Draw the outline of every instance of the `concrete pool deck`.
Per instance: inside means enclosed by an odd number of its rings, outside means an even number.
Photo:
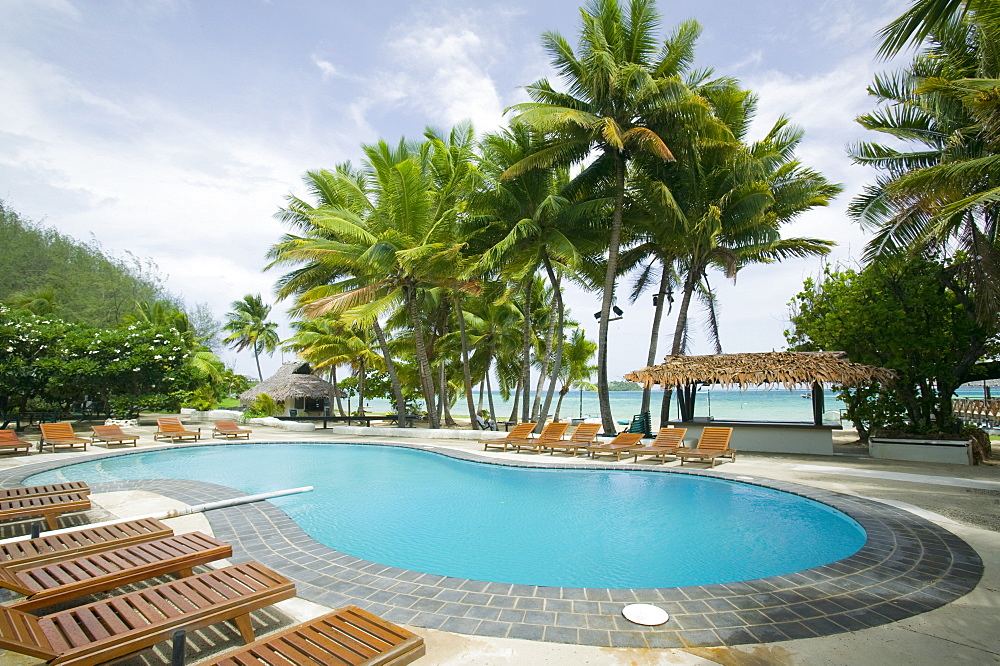
[[[297,528],[272,505],[255,505],[211,512],[210,525],[217,536],[242,547],[246,559],[259,559],[296,580],[301,597],[329,606],[358,601],[395,621],[408,624],[428,641],[428,654],[417,664],[531,664],[784,663],[833,664],[867,662],[881,659],[889,663],[993,663],[1000,654],[1000,466],[963,468],[912,463],[889,463],[851,456],[810,457],[772,454],[741,454],[736,463],[717,464],[718,477],[751,477],[767,484],[795,483],[820,493],[833,490],[864,506],[876,499],[919,515],[970,544],[982,559],[982,577],[969,593],[932,610],[909,609],[905,618],[894,622],[889,606],[876,627],[867,619],[848,627],[843,624],[852,610],[832,605],[820,610],[823,600],[774,595],[789,590],[749,589],[739,594],[645,598],[638,592],[618,598],[580,598],[567,588],[541,588],[541,592],[484,584],[477,590],[437,578],[398,570],[362,563],[375,569],[354,572],[347,586],[342,572],[361,561],[330,561],[330,550],[294,533]],[[95,495],[95,501],[116,514],[137,515],[137,500],[197,503],[216,492],[226,496],[227,489],[177,481],[161,485],[153,495],[147,483]],[[621,606],[630,601],[652,601],[675,611],[675,627],[645,632],[642,647],[594,647],[576,644],[606,637],[611,642],[637,630],[620,617]],[[479,456],[505,463],[617,467],[567,456],[485,452],[474,441],[405,439],[399,443],[444,450],[461,457]],[[49,453],[0,459],[0,481],[10,486],[29,469],[16,469],[26,463],[37,469],[106,453],[103,447],[94,451]],[[288,432],[255,426],[254,442],[285,441],[390,442],[386,438],[336,434],[332,431]],[[717,643],[737,628],[766,633],[725,645]],[[831,635],[820,635],[810,620],[841,619]],[[323,609],[303,601],[295,615],[316,615]],[[885,581],[885,595],[898,594],[894,581]],[[671,643],[668,638],[684,634],[696,639]],[[868,598],[862,610],[869,612],[880,600]],[[744,608],[730,606],[737,599],[757,604]],[[776,624],[795,631],[767,634]],[[869,581],[868,592],[876,592],[879,581]],[[336,570],[341,574],[337,580],[324,578]],[[267,557],[285,558],[281,567]],[[703,465],[691,464],[682,469],[703,469]],[[377,588],[388,579],[393,587]],[[865,575],[855,570],[841,575]]]

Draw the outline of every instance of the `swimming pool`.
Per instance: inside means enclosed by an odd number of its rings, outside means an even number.
[[[767,577],[803,570],[851,556],[865,543],[865,532],[853,519],[821,503],[771,489],[700,476],[637,471],[512,468],[459,460],[425,451],[385,446],[326,444],[246,445],[191,447],[126,455],[63,467],[28,479],[28,484],[77,479],[95,483],[128,479],[174,478],[211,482],[252,493],[309,485],[316,486],[314,492],[272,499],[316,540],[339,551],[380,564],[439,575],[516,584],[577,587],[644,588],[703,585]]]

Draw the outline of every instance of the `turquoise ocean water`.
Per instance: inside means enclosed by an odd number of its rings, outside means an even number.
[[[783,388],[738,390],[715,387],[710,390],[703,388],[698,394],[695,411],[696,417],[709,416],[722,420],[812,422],[811,392],[807,386],[790,391]],[[575,418],[599,418],[600,412],[596,391],[572,391],[564,398],[559,416],[563,420]],[[616,421],[629,420],[640,411],[642,396],[641,391],[611,391],[610,398],[612,412]],[[825,390],[825,421],[838,421],[844,405],[831,390]],[[498,392],[494,392],[495,418],[501,422],[510,417],[512,402],[503,400]],[[389,400],[366,400],[366,410],[378,413],[393,411]],[[662,392],[655,390],[652,394],[651,407],[654,428],[658,427]],[[451,410],[456,417],[464,416],[468,410],[463,398]],[[961,389],[958,394],[963,397],[982,397],[982,389]],[[671,407],[671,419],[676,418],[678,412],[675,397]],[[488,397],[484,396],[482,408],[489,409]],[[554,414],[557,395],[548,413]]]

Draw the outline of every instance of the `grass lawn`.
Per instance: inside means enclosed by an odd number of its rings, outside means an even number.
[[[218,402],[214,409],[235,409],[239,407],[241,402],[236,398],[227,398]]]

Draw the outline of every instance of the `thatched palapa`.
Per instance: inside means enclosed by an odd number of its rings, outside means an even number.
[[[330,383],[313,374],[309,363],[297,361],[283,364],[275,374],[239,395],[239,399],[243,405],[248,405],[254,401],[259,394],[267,394],[277,402],[284,404],[286,415],[289,409],[295,409],[301,412],[322,414],[324,408],[339,392],[341,397],[346,397],[345,393],[337,389]]]
[[[780,384],[790,389],[797,385],[820,383],[833,383],[848,386],[890,381],[894,376],[893,372],[884,368],[855,363],[848,360],[844,352],[785,352],[744,353],[696,356],[667,356],[663,365],[650,366],[625,375],[625,379],[648,386],[659,384],[669,387],[693,384],[720,384],[737,385],[744,389],[765,384]]]
[[[791,389],[798,385],[812,385],[813,423],[818,426],[823,425],[824,401],[822,384],[829,383],[851,386],[890,381],[895,375],[891,370],[850,362],[843,352],[765,352],[693,356],[667,356],[663,365],[651,366],[625,375],[625,379],[642,384],[647,388],[659,383],[666,388],[678,387],[678,401],[682,421],[691,421],[694,417],[694,403],[698,384],[736,385],[742,389],[765,384],[779,384]]]

